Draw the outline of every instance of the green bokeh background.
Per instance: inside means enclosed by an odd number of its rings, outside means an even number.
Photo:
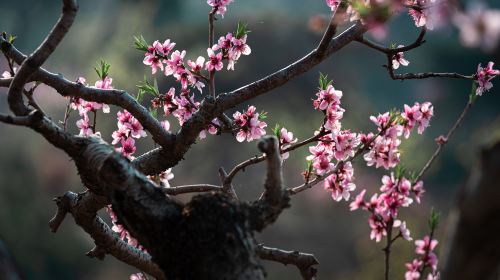
[[[83,190],[72,163],[64,153],[54,148],[41,137],[28,129],[0,124],[0,236],[11,250],[27,279],[128,279],[128,275],[136,270],[109,257],[102,261],[90,259],[83,254],[94,246],[91,240],[68,216],[57,234],[50,233],[47,223],[56,208],[52,198],[68,190],[79,191]],[[284,125],[300,139],[309,137],[322,120],[322,114],[313,110],[310,102],[316,92],[318,72],[328,74],[336,87],[344,92],[342,103],[346,111],[342,126],[355,131],[369,131],[375,129],[368,119],[371,115],[414,102],[432,101],[436,116],[423,136],[414,135],[403,144],[403,163],[411,170],[419,170],[435,149],[434,138],[445,133],[460,113],[467,100],[471,85],[469,81],[442,79],[431,79],[415,81],[392,81],[382,67],[385,57],[356,43],[352,43],[314,69],[279,88],[252,101],[258,108],[269,112],[268,133],[276,122]],[[132,48],[132,35],[143,34],[148,41],[169,38],[176,42],[178,49],[186,49],[191,60],[206,53],[208,5],[203,0],[149,1],[88,0],[80,2],[80,10],[71,31],[45,65],[50,71],[62,73],[71,80],[84,75],[91,84],[97,78],[93,69],[98,60],[103,59],[110,63],[114,86],[136,94],[136,84],[151,71],[142,64],[143,54]],[[278,222],[256,238],[264,244],[290,250],[299,250],[315,254],[320,262],[318,279],[381,279],[383,267],[382,245],[370,240],[366,214],[360,212],[350,213],[345,202],[335,203],[320,185],[311,190],[293,197],[292,208],[285,211]],[[251,31],[248,42],[252,48],[252,56],[240,58],[234,72],[225,71],[217,75],[217,90],[223,92],[237,88],[280,68],[308,53],[319,42],[320,36],[307,28],[310,17],[329,14],[323,1],[273,0],[236,1],[229,8],[225,18],[216,22],[216,34],[220,36],[235,29],[238,20],[247,22]],[[406,219],[414,237],[421,237],[426,231],[426,218],[432,206],[443,214],[443,222],[436,237],[443,239],[446,235],[446,218],[456,194],[474,163],[478,148],[500,133],[500,93],[498,84],[492,91],[479,98],[460,129],[424,178],[427,191],[422,204],[403,210],[401,218]],[[236,164],[258,153],[255,143],[238,144],[229,134],[200,140],[173,171],[175,175],[172,185],[199,183],[218,184],[217,169],[222,166],[229,170]],[[417,72],[423,71],[473,73],[479,62],[499,61],[499,49],[489,54],[460,46],[455,27],[450,26],[428,33],[427,44],[405,55],[412,63],[400,71]],[[0,2],[0,29],[17,35],[16,47],[26,53],[32,52],[44,38],[59,16],[60,1],[36,1],[21,0]],[[249,168],[235,179],[236,190],[242,199],[255,199],[262,189],[263,165]],[[407,15],[390,20],[387,43],[409,44],[419,32]],[[40,86],[35,95],[37,100],[56,121],[62,119],[67,101],[50,88]],[[304,148],[292,154],[285,164],[285,179],[288,186],[300,185],[308,148]],[[357,191],[367,188],[370,193],[380,186],[380,178],[386,172],[365,167],[359,159],[355,164]],[[413,243],[398,242],[394,252],[392,275],[397,278],[403,278],[404,263],[413,258]],[[270,279],[300,279],[294,267],[264,262]],[[99,114],[98,126],[105,140],[110,141],[116,123],[114,107],[110,115]],[[150,138],[138,141],[138,154],[151,149],[153,144]],[[158,75],[160,90],[165,91],[176,83]],[[0,110],[8,112],[5,95],[0,94]],[[72,116],[69,127],[76,133],[76,116]],[[0,61],[0,71],[7,70],[3,57]]]

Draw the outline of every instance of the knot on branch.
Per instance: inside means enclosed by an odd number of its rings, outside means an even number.
[[[258,147],[261,152],[265,153],[269,156],[271,156],[279,149],[278,146],[278,140],[276,137],[272,136],[264,136],[258,143]]]

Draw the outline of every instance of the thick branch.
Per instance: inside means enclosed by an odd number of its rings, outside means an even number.
[[[29,126],[35,122],[39,121],[43,118],[43,114],[39,111],[38,110],[34,110],[27,115],[25,116],[12,116],[8,115],[0,114],[0,122],[6,123],[8,124],[24,126]]]
[[[66,213],[71,213],[76,223],[86,231],[93,239],[98,249],[93,250],[86,255],[92,256],[101,256],[102,252],[112,255],[119,260],[149,274],[159,279],[164,279],[163,273],[155,263],[151,260],[151,256],[129,245],[118,237],[101,218],[96,215],[97,211],[105,206],[110,202],[104,197],[98,196],[90,192],[79,194],[68,192],[61,197],[56,198],[58,209],[55,217],[49,223],[52,231],[56,232]]]
[[[300,271],[303,278],[307,280],[312,279],[316,276],[317,270],[312,266],[319,264],[318,260],[311,254],[304,253],[296,251],[287,251],[275,248],[266,247],[260,244],[257,249],[257,254],[261,259],[266,260],[272,261],[279,262],[285,265],[291,264],[296,266]]]
[[[312,51],[307,55],[286,67],[266,77],[228,93],[219,95],[217,99],[223,110],[226,110],[278,87],[286,83],[297,76],[306,72],[324,60],[329,56],[342,48],[360,36],[367,31],[367,27],[359,23],[357,23],[346,30],[331,41],[325,51],[321,53],[316,49]]]
[[[206,184],[198,184],[196,185],[189,185],[173,187],[166,187],[162,188],[163,192],[166,194],[171,195],[175,195],[189,193],[218,191],[222,191],[222,187],[214,185]]]
[[[281,160],[279,150],[278,139],[273,136],[266,136],[259,142],[258,147],[260,150],[266,154],[267,164],[267,171],[265,185],[264,184],[265,190],[260,200],[254,203],[253,208],[253,213],[254,217],[251,219],[252,227],[257,230],[261,230],[266,226],[274,222],[282,211],[285,208],[289,207],[289,200],[290,200],[288,192],[284,189],[283,184]]]
[[[267,158],[265,154],[261,156],[256,156],[245,161],[235,166],[230,172],[227,176],[225,180],[230,183],[239,171],[244,171],[246,167],[262,162]],[[321,132],[305,140],[298,143],[294,144],[289,147],[285,149],[280,149],[280,154],[292,151],[310,143],[318,141],[322,137],[331,132],[329,131],[321,131]]]
[[[78,7],[74,0],[63,0],[62,14],[57,23],[42,43],[21,65],[18,71],[15,75],[9,87],[8,100],[11,110],[17,115],[27,115],[30,111],[23,102],[22,93],[23,88],[32,74],[36,72],[39,68],[53,52],[68,31],[72,24],[77,13]]]
[[[145,129],[151,133],[154,141],[163,147],[170,148],[175,138],[172,134],[163,129],[158,120],[153,117],[145,107],[140,104],[126,91],[113,89],[114,90],[100,89],[92,87],[87,87],[81,84],[72,82],[58,74],[55,74],[40,67],[31,77],[30,81],[39,81],[53,88],[63,96],[81,98],[85,100],[115,105],[125,109],[138,119]],[[4,53],[13,59],[17,64],[22,64],[27,57],[4,39],[0,37],[1,48]]]

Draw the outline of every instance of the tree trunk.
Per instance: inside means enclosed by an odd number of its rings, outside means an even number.
[[[445,264],[443,272],[443,279],[498,279],[500,257],[500,141],[496,141],[492,146],[483,149],[479,163],[474,167],[470,176],[459,194],[458,202],[450,217],[451,221],[450,231],[451,235],[445,255]]]

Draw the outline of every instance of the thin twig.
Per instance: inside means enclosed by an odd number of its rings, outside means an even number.
[[[333,170],[329,171],[322,175],[318,175],[311,181],[307,181],[303,184],[299,186],[286,189],[292,194],[290,195],[294,195],[301,192],[311,188],[332,174],[336,173],[346,162],[352,161],[365,151],[369,149],[371,145],[376,138],[384,133],[387,128],[384,128],[379,131],[371,140],[364,144],[360,144],[357,149],[353,156],[347,158],[338,162]]]
[[[244,170],[248,166],[262,162],[266,159],[266,155],[262,155],[260,156],[256,156],[245,161],[235,166],[230,172],[226,179],[228,182],[232,182],[233,179],[238,172]],[[325,130],[305,140],[295,144],[285,149],[280,149],[280,154],[284,154],[284,153],[292,151],[310,143],[318,141],[322,137],[326,135],[331,132]]]
[[[470,108],[473,106],[473,100],[471,99],[470,98],[460,115],[448,132],[444,139],[442,138],[438,138],[436,142],[437,142],[438,147],[437,148],[431,157],[423,167],[415,179],[415,182],[419,181],[435,160],[438,156],[442,150],[444,146],[449,140],[461,124]]]

